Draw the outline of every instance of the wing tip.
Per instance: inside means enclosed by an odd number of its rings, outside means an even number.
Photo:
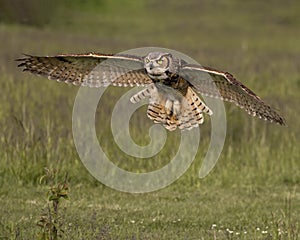
[[[287,124],[285,119],[278,114],[275,115],[277,116],[267,116],[258,114],[254,115],[250,113],[249,114],[253,116],[257,116],[258,118],[262,119],[271,123],[274,123],[282,126],[287,127]]]
[[[279,116],[279,119],[277,119],[276,123],[282,126],[287,127],[287,125],[286,120],[282,117]]]

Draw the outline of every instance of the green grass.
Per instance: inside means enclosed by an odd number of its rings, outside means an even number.
[[[48,185],[38,183],[46,167],[59,169],[58,179],[63,179],[68,174],[70,190],[69,195],[70,199],[62,202],[62,221],[63,239],[298,239],[300,235],[299,227],[300,207],[300,136],[299,119],[300,63],[299,30],[300,26],[299,3],[295,1],[273,1],[272,5],[259,1],[187,1],[183,3],[172,1],[147,1],[133,2],[102,1],[99,5],[94,0],[89,4],[77,0],[69,9],[62,3],[54,13],[58,16],[46,20],[47,24],[40,26],[19,25],[11,22],[0,24],[0,82],[1,86],[0,103],[0,229],[0,239],[35,239],[41,230],[36,224],[47,203]],[[23,73],[17,69],[14,60],[24,53],[44,55],[48,54],[95,51],[109,53],[145,46],[156,46],[170,48],[183,52],[202,64],[231,72],[239,79],[286,116],[288,127],[283,127],[254,118],[232,105],[226,103],[227,117],[227,134],[224,149],[214,170],[204,179],[198,179],[198,172],[209,141],[209,119],[201,128],[203,134],[197,157],[187,172],[173,184],[161,190],[145,194],[132,194],[115,191],[101,184],[88,173],[77,155],[72,136],[72,110],[77,88]],[[152,159],[141,161],[123,154],[113,141],[111,133],[107,129],[110,123],[110,114],[115,103],[126,90],[108,89],[97,112],[97,132],[107,154],[122,168],[134,171],[148,171],[159,168],[168,162],[178,143],[178,133],[168,134],[169,140],[163,153]],[[148,142],[147,128],[153,125],[142,109],[133,118],[132,137],[139,143],[144,144]]]

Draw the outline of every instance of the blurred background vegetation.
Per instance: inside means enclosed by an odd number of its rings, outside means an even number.
[[[167,1],[151,0],[96,1],[72,0],[59,1],[33,0],[0,0],[0,82],[1,86],[0,103],[0,209],[0,239],[35,239],[38,231],[36,225],[45,202],[47,186],[39,183],[45,167],[58,169],[61,177],[68,173],[70,185],[70,200],[66,202],[62,228],[65,239],[259,239],[299,239],[300,193],[300,149],[299,106],[300,78],[300,2],[295,0],[249,1],[230,0],[226,1],[206,0]],[[92,51],[106,53],[116,53],[130,48],[154,46],[177,50],[190,56],[203,65],[231,72],[286,117],[288,127],[283,127],[251,117],[231,104],[226,104],[227,116],[227,138],[222,154],[213,172],[204,179],[198,179],[198,171],[209,142],[210,124],[208,117],[201,129],[202,141],[196,158],[190,169],[180,179],[170,186],[154,193],[135,195],[117,192],[106,187],[91,177],[82,164],[76,152],[72,137],[72,110],[77,88],[23,73],[16,67],[15,59],[22,57],[22,53],[41,55],[52,55],[62,53],[80,53]],[[114,104],[126,90],[111,88],[106,91],[102,102],[97,111],[97,124],[98,137],[106,152],[119,167],[134,171],[149,171],[165,165],[176,152],[174,145],[178,146],[179,132],[168,133],[169,142],[161,153],[151,159],[144,161],[124,155],[114,142],[110,130],[110,117]],[[149,140],[148,129],[153,123],[147,119],[144,107],[132,119],[132,136],[138,142],[145,145]]]

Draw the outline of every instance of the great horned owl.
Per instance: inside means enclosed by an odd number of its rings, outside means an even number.
[[[99,87],[111,85],[116,86],[146,86],[143,90],[131,97],[131,102],[135,103],[144,98],[149,98],[149,104],[147,112],[148,117],[157,123],[162,123],[164,127],[169,130],[182,129],[189,129],[196,127],[204,122],[203,113],[212,114],[211,110],[200,98],[197,93],[235,103],[237,105],[253,116],[284,125],[285,121],[277,112],[262,100],[252,91],[236,79],[229,73],[198,65],[190,64],[181,59],[179,59],[169,53],[159,52],[151,52],[144,56],[140,56],[124,54],[116,54],[118,55],[93,53],[83,54],[68,54],[53,56],[35,56],[27,55],[21,59],[17,60],[21,62],[18,66],[29,72],[47,77],[62,82],[71,83],[75,85],[95,87]]]

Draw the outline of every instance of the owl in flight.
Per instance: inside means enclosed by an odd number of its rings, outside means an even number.
[[[189,129],[196,127],[204,121],[203,113],[211,115],[212,111],[200,98],[197,94],[201,94],[211,97],[234,103],[251,115],[273,122],[284,125],[285,121],[279,114],[252,91],[233,77],[230,73],[216,70],[212,68],[191,64],[168,53],[158,52],[151,52],[144,56],[140,56],[124,54],[116,54],[118,55],[93,53],[83,54],[68,54],[53,56],[37,56],[25,55],[25,57],[16,61],[20,61],[19,66],[25,71],[44,76],[50,79],[81,86],[98,87],[105,87],[109,85],[124,87],[143,86],[145,88],[130,98],[132,103],[136,103],[145,98],[149,98],[149,103],[147,112],[147,116],[156,123],[160,123],[167,129],[171,131],[177,128],[182,129]]]

